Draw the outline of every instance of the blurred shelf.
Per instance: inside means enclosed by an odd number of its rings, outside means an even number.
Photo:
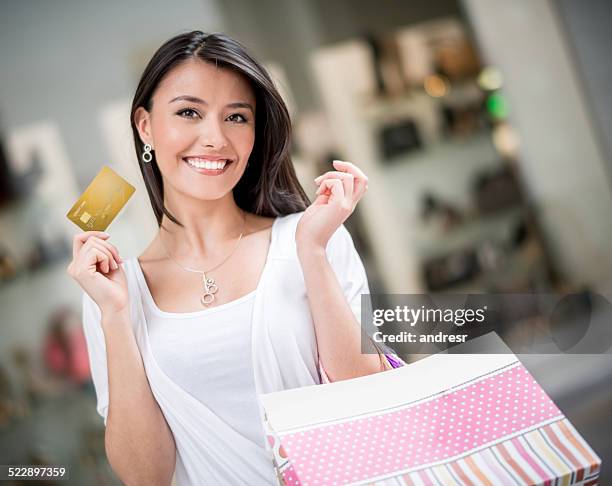
[[[69,278],[66,272],[66,268],[70,262],[72,258],[66,257],[41,265],[41,266],[31,270],[20,268],[15,277],[9,280],[0,281],[0,302],[4,301],[3,294],[10,295],[16,292],[27,290],[32,286],[46,285],[49,280],[57,277],[62,272]]]
[[[68,387],[56,396],[50,396],[31,408],[29,415],[12,421],[0,431],[0,456],[4,464],[30,464],[33,457],[40,458],[50,465],[60,465],[68,468],[69,476],[62,484],[73,485],[117,485],[121,484],[108,465],[104,450],[104,422],[95,410],[96,398],[93,391],[87,392]]]
[[[65,270],[70,260],[58,260],[51,265],[41,268],[36,272],[23,274],[11,281],[7,282],[0,287],[0,308],[2,308],[2,319],[1,323],[3,330],[2,338],[0,342],[0,359],[5,360],[15,346],[24,346],[31,347],[39,344],[47,329],[48,317],[61,305],[72,305],[80,314],[81,290],[77,283],[68,276]]]
[[[489,240],[506,241],[511,237],[510,233],[525,217],[526,211],[525,207],[517,206],[494,213],[475,216],[446,232],[433,231],[430,226],[425,224],[415,228],[412,240],[419,259],[423,260],[443,256],[465,248],[472,248],[478,243]]]

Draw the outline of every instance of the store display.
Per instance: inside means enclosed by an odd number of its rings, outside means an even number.
[[[422,148],[423,144],[421,138],[417,125],[414,121],[410,119],[392,123],[382,127],[379,132],[380,146],[384,159],[388,159],[408,152]]]
[[[467,248],[469,249],[461,249],[445,256],[433,258],[424,263],[423,270],[425,281],[429,290],[434,291],[444,290],[454,285],[466,282],[478,275],[481,271],[481,269],[475,249]]]
[[[501,168],[493,172],[482,173],[476,179],[474,185],[474,193],[477,207],[482,214],[486,214],[520,205],[524,200],[519,182],[511,166],[505,165]]]

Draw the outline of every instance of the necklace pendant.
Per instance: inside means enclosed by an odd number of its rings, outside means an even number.
[[[202,304],[206,306],[210,305],[215,299],[214,294],[218,292],[218,287],[215,283],[214,278],[207,278],[203,272],[202,277],[203,277],[204,293],[201,298]]]

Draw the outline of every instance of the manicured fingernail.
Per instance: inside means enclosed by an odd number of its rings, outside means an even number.
[[[340,164],[345,163],[343,161],[339,160],[335,160],[332,162],[337,163],[342,163]]]

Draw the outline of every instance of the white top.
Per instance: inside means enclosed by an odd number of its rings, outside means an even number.
[[[162,311],[155,303],[139,265],[136,265],[137,272],[152,351],[161,369],[186,392],[204,404],[228,425],[260,448],[260,453],[246,460],[259,463],[269,468],[269,456],[266,452],[264,427],[260,424],[251,353],[251,322],[256,290],[230,302],[196,312],[178,313]]]
[[[214,405],[198,399],[175,380],[176,372],[166,373],[169,363],[161,364],[156,354],[138,281],[139,267],[136,256],[124,260],[123,266],[128,281],[132,325],[152,391],[172,431],[177,449],[176,481],[178,486],[197,485],[256,485],[277,484],[272,466],[272,453],[267,440],[265,446],[269,456],[269,463],[251,460],[261,452],[261,447],[248,437],[248,430],[238,431],[216,413]],[[262,394],[321,383],[315,331],[309,305],[301,266],[296,253],[295,230],[303,211],[277,218],[274,222],[269,253],[253,300],[250,350],[260,423],[264,421],[264,410],[258,397]],[[327,257],[356,318],[360,322],[361,294],[370,294],[362,262],[345,227],[341,225],[331,238],[326,249]],[[83,322],[89,350],[92,375],[98,399],[97,410],[106,421],[108,402],[108,386],[104,335],[100,323],[100,309],[85,292],[83,298]]]

